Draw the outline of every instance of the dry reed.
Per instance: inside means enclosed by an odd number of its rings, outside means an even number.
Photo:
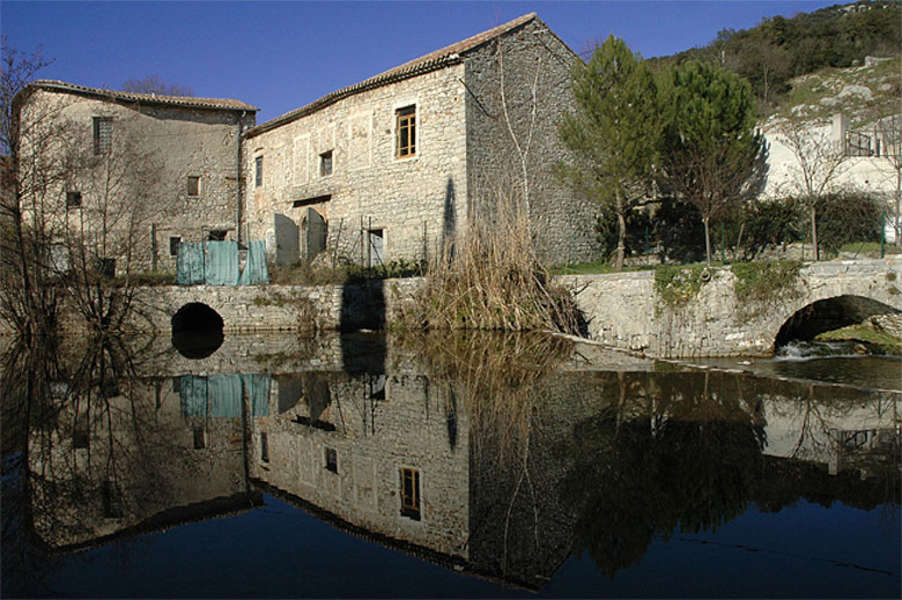
[[[493,217],[471,223],[461,243],[448,242],[430,263],[416,314],[410,315],[414,322],[408,324],[417,327],[443,329],[486,329],[515,331],[546,330],[578,334],[582,328],[580,315],[567,288],[553,282],[548,270],[540,261],[535,250],[528,217],[508,195],[496,192]]]

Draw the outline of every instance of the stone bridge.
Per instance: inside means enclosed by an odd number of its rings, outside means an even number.
[[[809,339],[819,332],[862,321],[871,315],[902,312],[902,257],[879,260],[816,262],[803,267],[792,293],[783,292],[760,302],[738,297],[734,290],[737,279],[729,267],[713,268],[696,296],[676,309],[664,303],[655,290],[655,272],[649,271],[596,275],[563,276],[556,278],[576,292],[576,301],[588,320],[588,337],[610,347],[662,358],[744,355],[769,355],[777,342],[793,338]],[[396,321],[398,310],[413,299],[422,279],[374,281],[364,285],[329,286],[161,287],[140,290],[132,323],[133,329],[167,334],[198,319],[220,318],[224,332],[269,331],[288,330],[308,333],[314,330],[380,329]]]
[[[577,292],[577,303],[589,320],[589,337],[609,346],[663,358],[771,354],[776,342],[795,337],[809,339],[820,332],[859,322],[871,315],[902,312],[902,257],[877,260],[839,261],[812,263],[801,268],[796,286],[790,294],[784,292],[763,301],[751,301],[737,296],[734,290],[737,279],[729,267],[710,269],[710,281],[702,285],[696,297],[677,309],[669,306],[660,299],[655,289],[655,273],[650,271],[595,275],[566,276],[558,279]]]

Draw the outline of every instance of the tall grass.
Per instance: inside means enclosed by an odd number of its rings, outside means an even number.
[[[468,329],[521,331],[546,330],[578,333],[582,330],[580,315],[568,290],[552,281],[549,271],[538,259],[531,234],[528,216],[509,195],[495,193],[493,216],[471,224],[466,232],[454,242],[447,242],[430,262],[417,310],[409,316],[413,326],[431,329]]]

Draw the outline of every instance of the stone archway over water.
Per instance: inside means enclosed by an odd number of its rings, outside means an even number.
[[[216,311],[207,305],[199,302],[194,302],[183,305],[174,315],[171,320],[173,345],[185,358],[205,358],[215,352],[223,342],[224,321]]]
[[[874,315],[902,312],[891,306],[867,297],[852,295],[842,295],[812,302],[794,313],[781,325],[774,342],[774,348],[782,346],[793,340],[811,340],[820,333],[859,323]]]

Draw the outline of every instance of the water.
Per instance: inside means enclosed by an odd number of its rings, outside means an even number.
[[[902,391],[902,356],[867,354],[861,345],[851,341],[827,342],[794,341],[778,349],[775,356],[770,358],[733,358],[696,360],[693,364],[736,370],[769,377],[826,382],[878,390]]]
[[[579,597],[900,597],[900,413],[902,393],[642,361],[542,336],[448,336],[411,340],[360,335],[302,340],[292,336],[230,337],[208,358],[189,361],[163,341],[138,341],[118,347],[61,350],[45,361],[19,354],[4,379],[2,592],[4,597]],[[773,365],[812,361],[771,361]]]

